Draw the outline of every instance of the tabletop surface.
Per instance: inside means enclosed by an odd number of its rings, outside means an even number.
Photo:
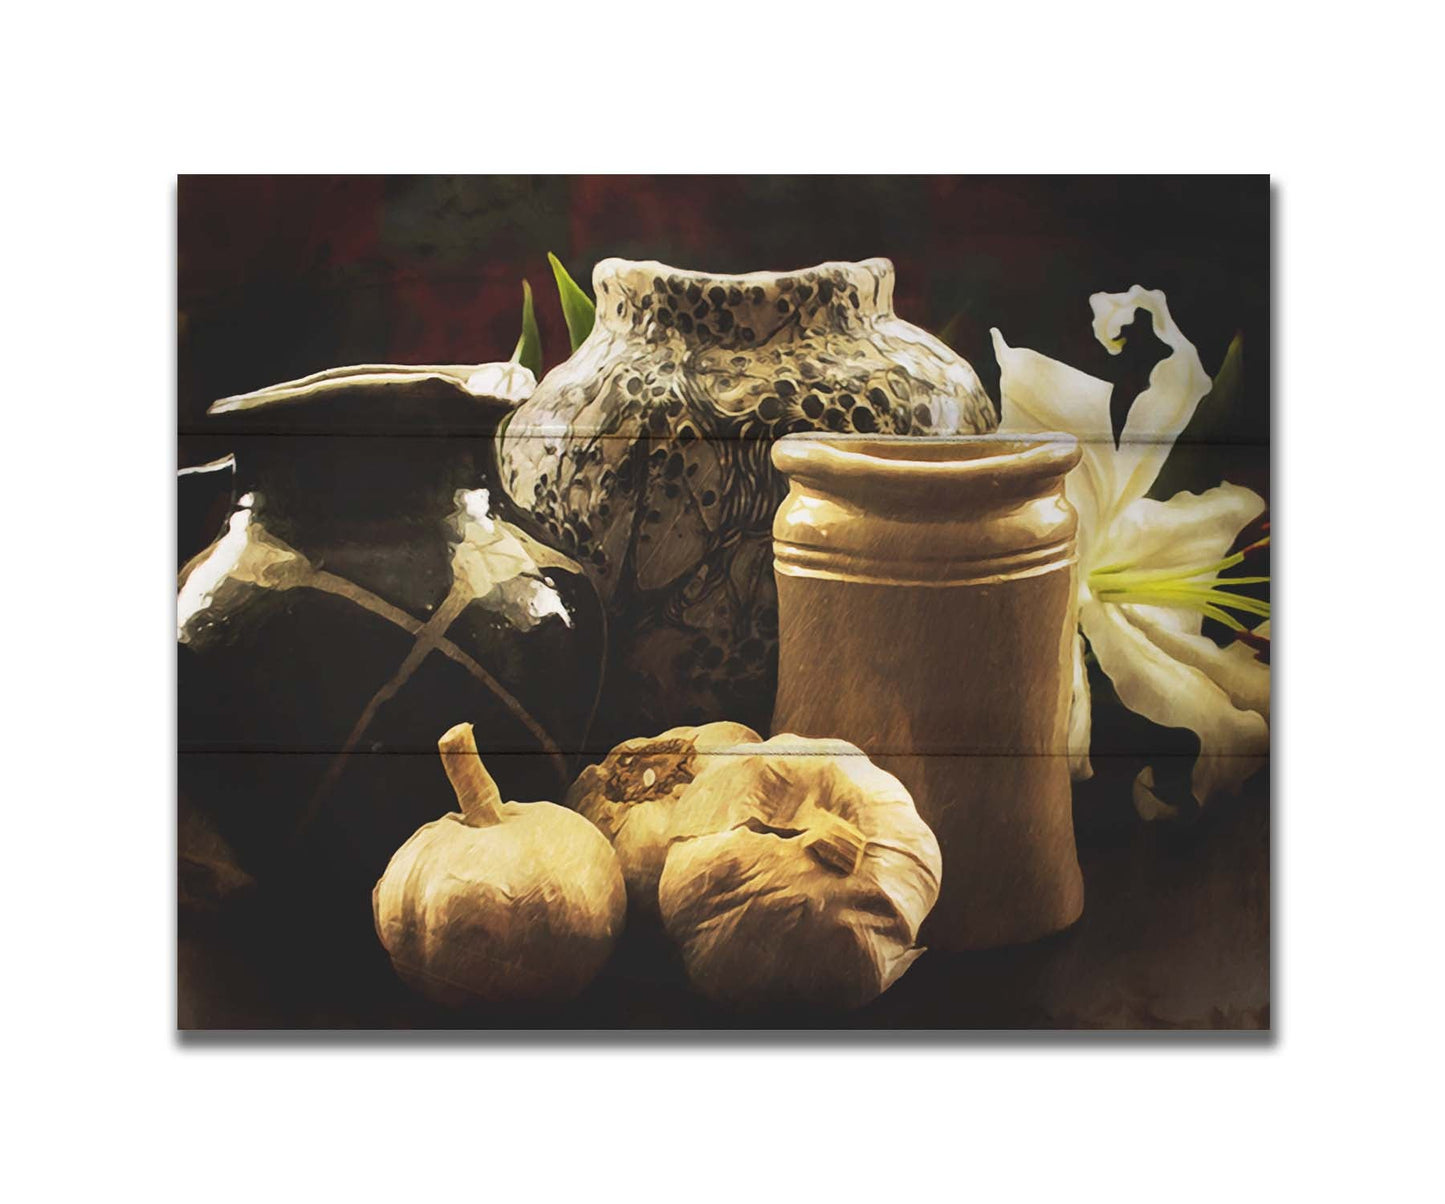
[[[628,933],[607,968],[579,998],[557,1008],[459,1013],[436,1008],[413,996],[396,980],[379,945],[326,949],[288,924],[284,915],[198,918],[182,911],[178,960],[178,1023],[181,1030],[467,1030],[819,1030],[830,1029],[1075,1030],[1184,1029],[1268,1030],[1270,1026],[1270,817],[1268,772],[1258,775],[1238,798],[1220,800],[1188,826],[1145,824],[1127,808],[1127,789],[1106,780],[1076,791],[1075,818],[1087,897],[1083,917],[1070,930],[1033,944],[970,954],[926,953],[886,994],[857,1012],[736,1014],[713,1007],[688,990],[680,967],[662,941],[646,933]]]

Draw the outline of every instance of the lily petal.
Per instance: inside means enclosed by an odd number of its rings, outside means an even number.
[[[1226,695],[1235,707],[1258,713],[1268,720],[1270,710],[1271,674],[1269,666],[1259,661],[1245,642],[1237,640],[1222,648],[1211,639],[1201,635],[1181,632],[1169,624],[1159,622],[1156,615],[1167,608],[1127,605],[1123,609],[1131,623],[1138,628],[1157,646],[1169,656],[1206,674]]]
[[[1174,820],[1179,818],[1181,811],[1179,807],[1165,802],[1155,792],[1155,779],[1153,766],[1146,766],[1136,775],[1132,790],[1132,798],[1137,814],[1146,821],[1167,820]]]
[[[1118,331],[1142,308],[1151,315],[1155,334],[1172,352],[1151,371],[1149,387],[1132,402],[1119,442],[1115,503],[1120,510],[1145,495],[1156,479],[1175,441],[1190,421],[1200,400],[1210,391],[1211,379],[1205,373],[1197,351],[1173,321],[1163,292],[1135,286],[1123,294],[1097,293],[1090,298],[1095,336],[1111,354],[1118,354],[1125,344]]]
[[[1099,662],[1125,705],[1158,725],[1190,729],[1199,736],[1200,752],[1192,777],[1192,794],[1203,805],[1217,789],[1234,790],[1257,768],[1269,749],[1269,729],[1263,714],[1235,706],[1228,693],[1203,670],[1177,658],[1150,637],[1163,629],[1138,625],[1125,608],[1086,597],[1080,608],[1080,623]]]
[[[1109,406],[1113,385],[1029,349],[1009,347],[996,327],[991,332],[1000,373],[1001,415],[999,433],[1020,434],[1063,432],[1077,437],[1083,452],[1080,467],[1068,475],[1065,484],[1066,496],[1079,515],[1078,543],[1081,563],[1089,564],[1088,545],[1094,532],[1104,529],[1115,498],[1115,450]]]
[[[1090,569],[1117,566],[1146,570],[1195,567],[1214,564],[1225,557],[1243,529],[1264,511],[1266,504],[1259,495],[1246,488],[1226,483],[1197,495],[1184,490],[1165,502],[1141,497],[1123,510],[1109,529],[1096,535]],[[1148,607],[1167,616],[1159,620],[1178,630],[1200,634],[1203,614],[1196,609]]]
[[[1265,500],[1252,490],[1225,482],[1199,495],[1183,490],[1165,502],[1141,497],[1120,512],[1105,538],[1099,541],[1102,560],[1095,564],[1127,564],[1150,569],[1182,568],[1212,564],[1224,558],[1242,530],[1265,510]]]

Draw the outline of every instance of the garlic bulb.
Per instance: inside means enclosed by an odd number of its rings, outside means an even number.
[[[709,998],[732,1005],[797,1004],[843,1008],[863,1005],[891,986],[924,950],[914,945],[919,928],[938,896],[942,872],[940,848],[902,784],[847,742],[780,735],[746,749],[746,754],[715,758],[692,782],[679,806],[678,824],[701,830],[700,820],[728,809],[743,816],[722,830],[678,839],[669,847],[659,885],[659,907],[667,932],[680,946],[691,983]]]
[[[695,778],[712,759],[735,746],[761,743],[759,734],[738,723],[714,722],[698,727],[675,727],[653,737],[635,738],[616,746],[602,763],[586,768],[568,792],[565,802],[600,828],[616,849],[627,885],[630,907],[641,914],[656,915],[657,887],[670,841],[680,835],[678,803]],[[690,809],[691,825],[687,834],[716,830],[725,825],[727,808],[713,816],[696,807]]]
[[[504,802],[479,758],[470,723],[450,729],[438,743],[461,809],[423,826],[395,853],[372,893],[376,930],[400,978],[429,998],[453,1005],[567,998],[586,985],[606,961],[625,923],[625,890],[617,857],[598,829],[571,810],[546,802]]]

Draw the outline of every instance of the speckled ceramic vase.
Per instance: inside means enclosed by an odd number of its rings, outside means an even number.
[[[1063,496],[1063,478],[1081,454],[1068,436],[923,440],[797,436],[776,443],[772,458],[792,486],[773,524],[781,633],[779,688],[773,732],[839,737],[857,744],[906,785],[944,853],[942,893],[921,938],[936,949],[967,950],[1027,941],[1064,928],[1082,913],[1083,891],[1073,836],[1067,730],[1075,617],[1075,513]]]
[[[780,435],[810,429],[904,435],[990,431],[998,425],[995,410],[970,366],[941,342],[893,314],[893,265],[885,259],[826,264],[796,272],[720,276],[608,258],[592,274],[598,316],[591,335],[569,360],[549,373],[498,435],[502,481],[514,501],[534,516],[540,536],[582,562],[605,600],[611,624],[611,652],[605,696],[593,742],[601,751],[623,738],[724,718],[762,728],[771,713],[776,673],[777,612],[771,561],[770,524],[786,487],[768,462],[769,445]]]

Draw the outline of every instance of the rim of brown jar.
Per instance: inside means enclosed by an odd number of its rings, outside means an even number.
[[[876,507],[881,501],[908,510],[927,510],[937,505],[1033,496],[1051,491],[1050,482],[1061,478],[1081,461],[1082,451],[1076,438],[1063,432],[1043,432],[1024,436],[1009,434],[915,436],[800,432],[784,436],[772,446],[772,462],[779,471],[822,492]]]

